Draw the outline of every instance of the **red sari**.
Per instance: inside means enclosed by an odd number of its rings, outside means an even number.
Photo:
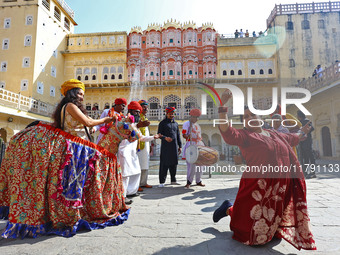
[[[247,167],[254,167],[252,171],[244,171],[241,179],[238,193],[234,204],[230,211],[231,220],[230,224],[230,228],[234,233],[233,238],[236,240],[248,245],[261,245],[270,241],[275,236],[284,239],[298,249],[316,250],[315,242],[312,234],[310,230],[310,221],[307,210],[306,193],[306,185],[300,165],[291,147],[296,146],[299,142],[299,137],[295,134],[285,134],[270,130],[266,130],[270,135],[270,137],[246,130],[241,130],[230,127],[227,131],[221,133],[225,141],[229,144],[239,146],[241,152],[247,163]],[[258,173],[254,173],[254,168],[268,166],[289,170],[287,171],[279,171],[272,174],[266,172]]]

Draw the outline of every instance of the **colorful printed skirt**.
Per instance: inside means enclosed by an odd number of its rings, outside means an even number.
[[[30,237],[47,234],[55,234],[67,237],[74,235],[79,230],[83,229],[92,230],[121,224],[128,219],[129,210],[124,203],[122,180],[121,173],[117,166],[117,159],[115,155],[99,146],[46,124],[40,124],[23,130],[14,136],[10,142],[0,169],[0,218],[9,220],[1,236],[5,238]]]

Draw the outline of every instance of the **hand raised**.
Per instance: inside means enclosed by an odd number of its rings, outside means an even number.
[[[228,89],[226,89],[223,93],[221,97],[221,100],[223,105],[220,106],[222,106],[226,104],[230,99],[231,97],[232,99],[232,94],[230,90]]]

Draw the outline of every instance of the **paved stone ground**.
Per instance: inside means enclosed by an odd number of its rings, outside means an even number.
[[[230,217],[225,218],[215,225],[212,220],[213,211],[219,206],[224,199],[228,198],[234,201],[238,188],[239,176],[215,175],[211,178],[204,177],[205,188],[194,186],[190,189],[184,189],[185,175],[178,175],[178,181],[181,185],[167,185],[163,188],[158,188],[158,175],[149,175],[149,183],[155,186],[151,189],[146,189],[141,196],[134,198],[130,216],[128,221],[122,225],[89,232],[82,232],[71,238],[66,238],[55,236],[41,237],[34,239],[14,240],[0,239],[0,254],[135,254],[262,254],[340,254],[340,224],[339,220],[340,212],[340,197],[339,193],[340,173],[318,173],[318,178],[306,180],[308,191],[307,196],[312,228],[318,251],[299,251],[283,240],[274,240],[264,246],[250,247],[242,244],[232,239],[232,233],[229,228]],[[330,163],[335,164],[340,162],[330,161],[319,161],[318,163],[326,166]],[[5,227],[6,221],[0,221],[0,230]]]

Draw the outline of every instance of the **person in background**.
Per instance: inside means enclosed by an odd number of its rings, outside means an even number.
[[[248,28],[245,33],[245,37],[249,37],[249,35]]]
[[[316,176],[315,172],[308,173],[308,167],[306,167],[310,164],[315,165],[315,158],[313,152],[312,145],[313,143],[311,133],[308,133],[306,138],[299,143],[301,156],[301,164],[306,178],[316,178]],[[314,131],[314,129],[309,119],[307,119],[305,115],[302,111],[298,110],[297,112],[297,116],[302,125],[307,125],[305,124],[309,123],[308,125],[310,126],[311,130],[310,132]]]
[[[198,119],[201,115],[201,111],[198,109],[192,109],[189,114],[190,116],[189,121],[185,122],[183,125],[182,135],[185,140],[187,141],[183,149],[183,154],[182,156],[184,160],[186,158],[185,153],[187,148],[191,145],[197,145],[204,146],[204,143],[202,142],[201,129],[198,123],[197,124]],[[195,174],[196,176],[196,184],[203,187],[206,185],[202,183],[202,182],[201,178],[203,173],[203,166],[199,167],[198,167],[194,164],[190,164],[189,162],[185,162],[187,163],[187,183],[184,188],[189,188],[193,181]]]
[[[140,141],[138,145],[138,151],[137,153],[141,169],[140,187],[139,191],[143,191],[142,187],[147,188],[152,188],[152,186],[147,183],[148,175],[149,164],[150,150],[150,142],[148,141],[144,142]],[[137,126],[140,130],[143,136],[148,136],[150,135],[149,128],[150,123],[146,117],[146,115],[148,111],[148,102],[145,100],[140,100],[139,102],[140,106],[141,104],[142,110],[140,114],[140,121]]]
[[[282,123],[282,116],[279,114],[274,114],[272,117],[273,120],[276,120],[274,121],[273,122],[273,129],[277,131],[277,132],[284,133],[290,133],[288,129],[289,128],[287,128],[283,126],[282,127],[281,121]]]
[[[110,110],[109,108],[104,110],[101,115],[100,118],[103,118],[108,116],[110,111],[112,112],[112,111],[116,114],[123,116],[125,108],[127,104],[127,100],[124,98],[116,98],[114,104],[114,105]],[[90,128],[90,133],[94,133],[100,130],[101,126],[102,128],[104,124],[103,124],[95,126],[91,130]],[[103,136],[104,135],[100,133],[98,136],[97,140],[97,144],[100,141]]]
[[[235,33],[234,31],[235,38],[238,38],[239,37],[239,33],[237,29],[236,29]]]
[[[178,156],[181,152],[182,145],[179,130],[178,123],[174,119],[175,107],[168,107],[164,110],[166,111],[166,115],[165,119],[160,122],[158,127],[158,131],[157,133],[162,135],[161,140],[160,164],[159,175],[159,183],[160,181],[159,187],[164,187],[167,175],[168,170],[170,171],[171,181],[171,185],[177,185],[176,176],[178,161]]]
[[[124,191],[124,195],[129,198],[139,195],[138,190],[140,182],[141,170],[137,154],[137,150],[138,140],[131,142],[127,139],[126,139],[121,142],[119,147],[118,156],[122,171]],[[140,124],[140,113],[142,109],[141,105],[136,101],[131,101],[128,106],[128,113],[134,117],[134,125],[136,129],[138,128],[137,123]],[[153,136],[143,136],[138,129],[139,134],[137,134],[140,142],[149,142],[160,137],[158,134]]]
[[[243,29],[240,29],[239,36],[241,38],[245,37],[244,36],[244,34]]]

